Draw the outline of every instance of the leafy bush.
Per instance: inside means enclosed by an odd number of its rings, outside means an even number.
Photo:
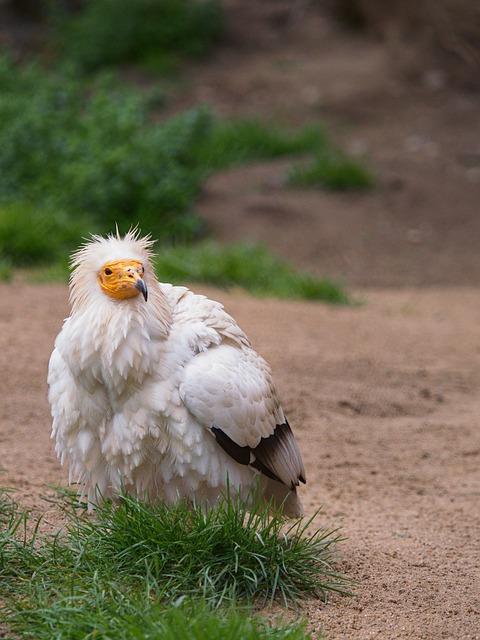
[[[269,253],[265,248],[257,245],[239,245],[222,246],[208,241],[188,247],[164,247],[159,249],[156,264],[157,274],[160,280],[174,283],[195,282],[209,283],[222,287],[240,286],[257,295],[264,295],[282,298],[293,298],[317,300],[323,300],[333,303],[349,303],[349,297],[339,286],[325,279],[319,279],[307,273],[295,270],[292,266]]]
[[[111,82],[100,82],[88,92],[82,84],[70,77],[49,77],[33,67],[19,72],[3,59],[0,65],[0,201],[23,201],[50,211],[68,211],[71,221],[79,216],[88,223],[84,231],[110,231],[116,222],[125,227],[137,220],[158,237],[190,237],[199,227],[199,220],[189,212],[192,201],[200,186],[201,174],[181,162],[190,148],[212,117],[203,110],[187,113],[164,125],[150,123],[148,119],[148,101],[133,92],[120,89]],[[175,136],[180,128],[183,136]]]
[[[342,153],[330,151],[317,156],[311,164],[294,166],[291,170],[288,179],[290,186],[307,187],[320,187],[340,191],[366,189],[372,188],[374,182],[373,178],[368,170],[356,161],[346,157]]]
[[[85,70],[90,70],[125,62],[135,62],[158,68],[170,67],[178,59],[186,56],[197,57],[205,54],[221,37],[223,30],[223,18],[220,3],[216,0],[88,0],[80,12],[72,17],[57,17],[57,37],[62,54]]]

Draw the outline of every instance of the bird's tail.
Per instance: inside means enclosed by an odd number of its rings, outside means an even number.
[[[272,502],[274,506],[277,506],[282,508],[284,515],[291,518],[298,518],[304,515],[304,510],[300,499],[297,493],[296,489],[290,490],[283,484],[275,480],[268,478],[263,478],[263,494],[265,499]]]

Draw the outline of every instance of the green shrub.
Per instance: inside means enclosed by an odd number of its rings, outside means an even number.
[[[69,260],[65,257],[58,261],[43,265],[38,265],[33,268],[29,269],[23,274],[27,282],[34,284],[38,284],[54,282],[58,282],[67,283],[69,278],[70,271]]]
[[[373,186],[374,181],[370,172],[358,162],[337,151],[331,151],[317,156],[311,164],[294,166],[289,173],[288,179],[290,186],[307,187],[321,187],[338,191],[369,189]]]
[[[18,71],[4,59],[0,61],[0,202],[20,201],[53,211],[67,211],[72,221],[79,217],[88,222],[85,231],[105,232],[112,229],[117,221],[124,230],[135,220],[157,237],[191,237],[200,227],[199,219],[190,213],[193,199],[201,185],[201,173],[183,162],[190,145],[197,144],[196,137],[203,135],[212,116],[202,110],[187,113],[166,124],[151,124],[148,118],[148,100],[131,91],[121,90],[111,82],[104,81],[89,89],[69,76],[48,77],[35,66]],[[176,130],[181,130],[183,135],[176,137]]]
[[[213,242],[205,241],[194,245],[160,246],[155,261],[156,272],[160,281],[173,283],[178,285],[198,282],[226,288],[241,287],[255,295],[310,300],[320,300],[335,304],[348,304],[351,300],[342,287],[326,279],[320,279],[308,273],[297,270],[289,264],[275,257],[264,248],[258,245],[220,245]],[[62,260],[46,266],[37,267],[28,272],[28,281],[38,283],[56,281],[67,281],[69,269],[67,260]]]
[[[141,63],[159,69],[172,66],[178,58],[203,56],[219,39],[223,31],[223,17],[220,4],[217,0],[88,0],[77,16],[59,18],[57,25],[57,37],[62,54],[86,70],[127,62]]]

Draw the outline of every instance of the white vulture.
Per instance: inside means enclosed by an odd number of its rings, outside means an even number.
[[[283,503],[285,515],[300,516],[303,510],[295,488],[306,479],[300,452],[277,396],[268,364],[253,349],[247,337],[222,305],[184,287],[158,283],[151,264],[152,241],[133,231],[124,236],[93,237],[73,255],[70,288],[71,313],[56,339],[49,365],[48,382],[56,453],[69,469],[69,481],[78,483],[92,506],[100,499],[125,491],[147,500],[171,503],[181,498],[208,505],[213,504],[229,485],[230,490],[246,495],[258,477],[264,498]]]

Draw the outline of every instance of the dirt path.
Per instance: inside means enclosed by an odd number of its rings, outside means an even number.
[[[329,639],[480,639],[480,547],[478,540],[480,513],[479,357],[480,299],[476,290],[439,290],[365,293],[368,304],[354,308],[335,308],[317,304],[255,300],[242,294],[210,293],[223,301],[250,335],[256,347],[270,360],[289,418],[297,433],[306,462],[308,482],[304,495],[308,511],[324,504],[322,523],[331,526],[341,525],[348,538],[342,549],[342,569],[361,582],[356,598],[334,598],[327,607],[309,601],[303,605],[314,630],[323,629]],[[15,487],[22,502],[44,509],[38,497],[48,491],[47,483],[64,483],[64,476],[52,453],[45,380],[47,361],[55,335],[67,310],[67,290],[62,286],[28,286],[0,285],[0,365],[4,378],[0,415],[1,485]]]

